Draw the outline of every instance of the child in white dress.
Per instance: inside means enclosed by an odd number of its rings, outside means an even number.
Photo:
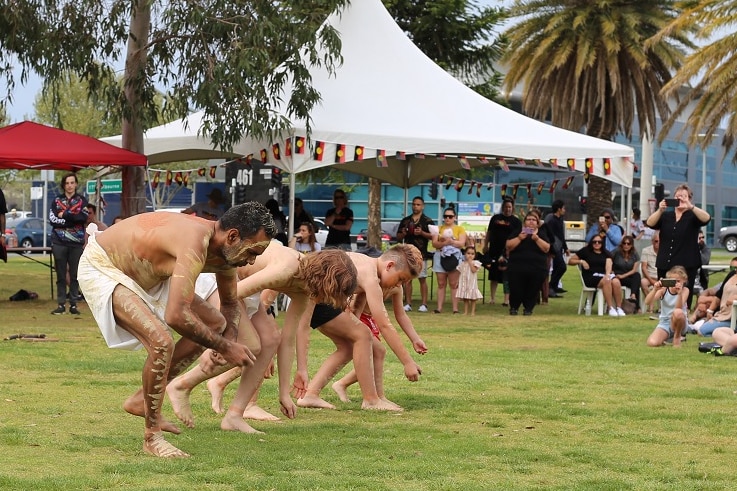
[[[462,299],[464,304],[464,315],[468,315],[470,306],[470,315],[474,317],[477,300],[484,298],[478,287],[478,271],[481,266],[481,262],[476,260],[476,249],[472,246],[467,246],[464,251],[464,260],[458,267],[460,274],[459,285],[457,295],[458,299]]]

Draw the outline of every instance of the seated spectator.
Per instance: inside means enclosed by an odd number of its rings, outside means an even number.
[[[598,235],[594,235],[585,247],[573,254],[569,260],[569,265],[580,265],[584,283],[587,287],[601,289],[608,307],[609,315],[614,317],[626,315],[622,307],[622,291],[620,281],[612,272],[612,256],[603,246],[603,239]]]
[[[649,246],[643,249],[641,257],[641,273],[642,271],[641,287],[643,296],[646,297],[649,292],[658,280],[658,276],[656,264],[657,255],[659,248],[659,233],[657,230],[652,237],[652,244]],[[647,304],[647,312],[652,314],[652,306]]]
[[[737,298],[737,256],[730,261],[730,271],[725,278],[716,294],[712,299],[711,303],[706,310],[706,321],[700,326],[695,329],[695,333],[706,337],[711,336],[720,328],[728,328],[731,332],[731,320],[732,304]]]
[[[634,247],[634,238],[630,235],[625,235],[615,251],[613,257],[613,272],[622,285],[630,289],[630,296],[627,300],[634,303],[633,313],[639,311],[639,293],[641,285],[640,265],[639,256]]]

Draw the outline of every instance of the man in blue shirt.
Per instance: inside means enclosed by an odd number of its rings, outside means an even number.
[[[605,240],[605,249],[612,253],[619,245],[624,234],[622,227],[614,222],[614,212],[610,209],[606,207],[599,218],[599,221],[592,226],[587,234],[586,239],[587,244],[595,235],[598,235]]]

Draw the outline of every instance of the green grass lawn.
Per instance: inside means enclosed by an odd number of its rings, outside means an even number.
[[[108,350],[84,304],[81,317],[49,315],[56,303],[48,298],[48,274],[41,266],[13,257],[8,265],[0,264],[0,338],[17,333],[44,333],[58,342],[1,341],[0,349],[0,490],[75,490],[123,488],[133,490],[492,490],[666,490],[733,489],[728,463],[736,448],[731,425],[737,400],[736,359],[697,353],[698,339],[691,336],[681,349],[645,347],[645,340],[656,323],[641,315],[622,318],[576,316],[580,284],[574,269],[564,279],[568,294],[536,309],[532,317],[510,317],[502,306],[479,305],[477,316],[409,314],[431,351],[418,360],[424,372],[420,382],[408,383],[395,357],[388,355],[386,383],[388,397],[406,408],[401,415],[361,411],[358,388],[352,388],[353,403],[342,403],[328,390],[323,396],[338,407],[337,411],[300,409],[297,420],[252,424],[266,434],[248,435],[221,431],[205,388],[196,388],[192,398],[197,426],[169,439],[193,458],[170,461],[146,456],[141,449],[144,421],[122,412],[121,402],[139,386],[144,353]],[[330,351],[328,338],[314,333],[311,344],[311,374]],[[278,414],[275,379],[265,382],[260,405]],[[29,302],[8,302],[8,297],[20,288],[38,291],[42,299]],[[164,415],[174,418],[167,402]],[[234,387],[225,396],[230,401]]]

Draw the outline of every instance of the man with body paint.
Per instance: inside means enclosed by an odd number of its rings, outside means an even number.
[[[275,233],[275,226],[268,211],[260,203],[248,202],[231,208],[216,222],[181,214],[161,213],[145,213],[131,217],[100,233],[91,233],[79,266],[79,278],[90,309],[109,347],[128,349],[145,348],[148,354],[142,373],[143,387],[124,402],[124,410],[145,419],[143,451],[158,457],[189,457],[186,453],[166,441],[162,432],[180,433],[178,428],[162,418],[161,409],[167,383],[195,360],[207,347],[214,350],[210,368],[226,362],[238,366],[253,365],[255,358],[249,349],[236,341],[240,315],[236,286],[236,268],[251,263],[266,249]],[[201,271],[214,273],[220,296],[220,312],[195,294],[195,283]],[[170,328],[183,336],[175,343]]]
[[[307,386],[307,379],[296,377],[292,387],[291,382],[297,326],[303,314],[309,311],[308,306],[309,301],[329,304],[338,309],[345,309],[357,286],[357,270],[347,253],[338,249],[330,249],[305,255],[274,240],[264,253],[251,265],[238,268],[238,297],[244,300],[259,296],[263,292],[279,292],[289,295],[290,300],[280,336],[274,318],[265,313],[263,302],[246,327],[247,316],[241,316],[240,340],[258,354],[256,364],[246,370],[236,367],[217,377],[211,378],[215,373],[205,372],[200,365],[174,379],[166,388],[176,416],[188,427],[193,427],[194,419],[189,400],[192,389],[205,380],[212,395],[212,405],[215,412],[222,413],[222,395],[226,385],[241,376],[238,392],[220,424],[223,430],[251,433],[257,432],[243,418],[270,420],[278,419],[255,405],[256,395],[274,354],[278,352],[279,397],[282,413],[289,418],[296,417],[296,406],[289,395],[292,388],[297,398],[302,397]],[[215,372],[223,372],[229,367],[218,367]],[[200,359],[207,361],[207,352]],[[255,329],[257,335],[247,335]]]

